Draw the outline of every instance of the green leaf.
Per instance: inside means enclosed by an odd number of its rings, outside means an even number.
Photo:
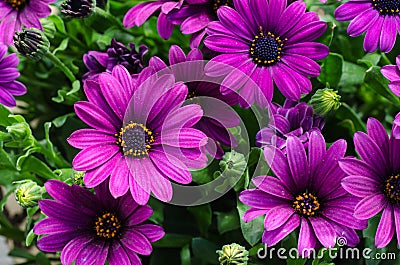
[[[66,32],[64,23],[60,16],[56,15],[50,15],[47,19],[51,20],[51,22],[52,20],[55,26],[58,31],[64,34],[67,34],[67,32]]]
[[[191,256],[190,249],[189,245],[185,245],[182,249],[180,254],[181,258],[181,265],[191,265]]]
[[[339,109],[335,112],[335,117],[343,121],[337,124],[339,125],[349,129],[351,135],[352,135],[357,131],[366,131],[366,127],[364,123],[361,119],[359,115],[349,106],[345,103],[342,103],[342,104]]]
[[[363,64],[368,68],[373,67],[371,66],[376,66],[379,62],[381,58],[381,55],[376,53],[367,53],[364,57],[358,60],[357,61],[358,64]]]
[[[18,248],[13,248],[8,254],[9,256],[23,258],[30,260],[32,260],[36,257],[35,256],[22,249]]]
[[[212,264],[219,264],[218,260],[217,247],[214,243],[203,238],[193,238],[192,241],[192,249],[194,256],[200,259],[205,262]]]
[[[8,126],[12,124],[9,118],[8,117],[13,113],[10,110],[1,104],[0,105],[0,125],[6,127],[4,126]]]
[[[390,90],[388,86],[389,81],[382,75],[380,71],[380,67],[376,66],[371,66],[366,72],[366,74],[364,82],[367,87],[374,91],[378,94],[384,97],[394,104],[399,106],[400,104],[398,97],[393,94]]]
[[[47,257],[43,252],[39,252],[36,256],[35,261],[36,259],[37,264],[44,265],[51,265],[50,261]]]
[[[53,172],[45,163],[33,156],[28,156],[24,161],[21,167],[21,170],[34,173],[40,177],[47,179],[57,179],[57,177]]]
[[[179,234],[169,233],[168,233],[161,239],[153,243],[152,242],[153,246],[158,247],[177,248],[181,248],[188,244],[190,244],[192,240],[192,236]]]
[[[68,46],[69,42],[69,38],[64,38],[66,39],[63,39],[59,46],[55,49],[54,50],[52,53],[55,55],[58,51],[64,51]]]
[[[203,235],[207,235],[207,233],[208,229],[211,224],[212,220],[212,212],[211,208],[209,204],[205,204],[205,205],[196,206],[187,208],[190,213],[194,216],[198,225],[199,232]]]
[[[252,246],[256,245],[261,239],[262,235],[264,231],[264,217],[260,216],[249,222],[245,223],[243,220],[243,216],[246,210],[250,208],[239,201],[237,203],[237,207],[239,214],[240,218],[240,222],[242,233],[246,241]]]
[[[36,237],[36,236],[33,231],[33,229],[31,229],[27,235],[26,237],[25,244],[28,248],[32,243],[33,241]]]
[[[70,113],[56,118],[54,119],[53,119],[52,123],[58,128],[62,127],[65,123],[69,117],[74,117],[75,115],[75,113]]]
[[[219,234],[223,234],[227,232],[235,230],[239,228],[240,228],[240,222],[238,212],[235,210],[227,213],[221,212],[214,212],[217,216],[217,227]]]
[[[343,58],[340,54],[332,53],[330,53],[322,62],[322,68],[320,76],[318,78],[319,81],[325,85],[326,84],[330,84],[327,86],[332,87],[337,87],[340,81],[342,76]]]
[[[357,65],[356,64],[344,61],[343,66],[343,70],[342,77],[339,83],[339,86],[344,87],[350,86],[353,85],[358,85],[363,83],[364,81],[365,74],[366,70],[364,67]]]

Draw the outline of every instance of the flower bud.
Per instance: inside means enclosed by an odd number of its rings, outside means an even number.
[[[248,256],[249,254],[247,250],[242,246],[238,244],[234,243],[231,244],[222,246],[222,250],[217,250],[217,254],[219,254],[219,261],[221,265],[247,265],[248,261]]]
[[[84,18],[88,17],[92,15],[95,9],[96,5],[96,1],[94,0],[66,0],[61,6],[61,13],[65,15],[66,16],[74,18]]]
[[[337,110],[340,106],[341,105],[340,101],[341,97],[338,93],[338,92],[328,88],[324,88],[326,89],[321,89],[317,90],[315,94],[312,97],[309,103],[313,106],[314,112],[318,115],[325,115],[331,111],[333,110]]]
[[[18,122],[6,127],[7,132],[11,135],[14,140],[27,140],[30,138],[31,138],[32,134],[31,130],[29,126],[26,122]]]
[[[16,182],[14,183],[19,183],[15,191],[15,194],[16,200],[21,206],[25,208],[29,208],[33,207],[37,205],[39,200],[42,199],[42,195],[44,192],[44,188],[40,186],[35,182],[30,180],[23,180],[25,181]]]
[[[49,41],[43,32],[38,29],[34,28],[26,28],[19,32],[16,32],[13,38],[14,40],[14,44],[19,53],[22,55],[37,61],[41,60],[44,55],[48,52],[50,45]]]
[[[233,152],[226,152],[223,157],[219,164],[221,168],[222,172],[222,174],[236,176],[241,176],[244,172],[246,168],[247,164],[246,159],[244,155],[233,150],[231,151]]]
[[[84,180],[83,180],[85,172],[81,171],[75,171],[73,177],[73,182],[75,185],[84,186]]]

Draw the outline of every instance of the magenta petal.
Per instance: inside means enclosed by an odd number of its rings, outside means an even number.
[[[123,195],[128,191],[129,187],[129,177],[128,177],[130,173],[129,169],[126,163],[125,157],[121,156],[118,161],[114,170],[111,174],[110,179],[109,188],[112,195],[115,198],[119,197]]]
[[[80,231],[76,231],[72,232],[69,231],[69,232],[53,234],[54,235],[48,235],[41,238],[37,241],[37,247],[41,250],[45,252],[57,252],[62,251],[62,250],[68,242],[80,235],[81,233]]]
[[[393,207],[394,215],[394,217],[396,229],[397,241],[399,245],[400,243],[399,244],[400,241],[400,208],[398,207]]]
[[[272,231],[265,231],[262,237],[262,241],[269,247],[274,245],[276,244],[289,234],[300,225],[300,217],[297,215],[292,215],[292,216],[285,224],[278,228]]]
[[[281,205],[273,208],[269,211],[268,212],[265,217],[265,222],[264,226],[267,231],[271,231],[276,229],[280,227],[284,224],[285,224],[288,219],[295,213],[295,211],[289,204],[287,205]]]
[[[355,209],[354,216],[359,219],[368,219],[376,215],[380,212],[386,207],[388,203],[386,198],[385,195],[381,194],[375,194],[364,198],[364,199],[359,202]]]
[[[90,187],[90,188],[98,186],[101,183],[111,174],[117,163],[120,157],[120,155],[116,154],[118,155],[113,156],[109,161],[94,169],[87,171],[86,172],[84,176],[84,184],[85,182],[86,187]]]
[[[75,157],[72,163],[75,170],[80,170],[84,171],[93,169],[100,166],[105,163],[109,160],[116,154],[120,151],[119,147],[115,144],[102,144],[93,146],[87,148],[78,153]]]
[[[152,247],[148,239],[141,233],[133,229],[131,229],[124,233],[124,235],[120,238],[121,242],[124,246],[137,253],[143,255],[150,255],[152,251]]]
[[[252,179],[252,181],[257,188],[269,194],[285,199],[292,200],[293,196],[289,190],[284,186],[280,180],[274,177],[266,176],[260,176]]]
[[[132,265],[128,256],[123,246],[117,241],[110,245],[109,252],[108,260],[109,265]]]
[[[83,246],[90,244],[93,239],[93,238],[87,235],[81,235],[71,240],[63,249],[61,255],[61,260],[62,264],[71,264],[77,257],[81,251]]]
[[[116,137],[112,135],[93,129],[83,129],[73,132],[71,135],[67,140],[69,144],[76,148],[83,149],[87,148],[94,145],[105,144],[114,144],[116,141]]]
[[[102,241],[94,241],[89,244],[85,246],[81,246],[82,249],[76,259],[76,265],[81,265],[92,264],[99,260],[98,259],[102,257],[104,252],[103,251],[105,247],[106,242]]]
[[[397,34],[396,27],[396,18],[387,17],[384,21],[383,23],[381,35],[380,40],[380,49],[381,51],[386,53],[391,51],[395,43]]]
[[[368,52],[372,52],[376,50],[377,49],[380,37],[380,33],[382,32],[382,28],[384,20],[384,17],[380,16],[379,16],[377,20],[371,26],[368,30],[365,36],[364,43],[364,50]]]
[[[279,205],[287,205],[287,200],[282,199],[268,194],[260,190],[254,189],[250,189],[244,191],[240,193],[239,198],[240,201],[249,206],[254,207],[260,209],[271,209]]]
[[[394,234],[395,230],[395,225],[393,209],[392,205],[389,204],[384,210],[381,217],[376,233],[375,240],[375,246],[378,248],[382,248],[388,245],[390,242]]]
[[[327,248],[332,248],[336,243],[336,235],[335,231],[330,223],[324,219],[320,217],[309,218],[316,236],[323,246]]]
[[[165,40],[170,38],[172,34],[174,26],[170,21],[168,21],[167,17],[164,13],[160,13],[158,20],[157,27],[158,32],[159,32],[161,38],[165,39]]]
[[[141,206],[137,208],[131,216],[126,220],[125,219],[126,224],[124,224],[128,227],[132,227],[145,221],[153,214],[153,211],[151,207],[147,205],[143,206]]]
[[[136,225],[135,230],[138,231],[144,235],[148,238],[150,242],[154,242],[164,237],[165,233],[163,228],[159,226],[150,224],[146,224],[138,226],[137,227]]]
[[[342,181],[342,185],[345,190],[354,195],[360,197],[364,197],[372,195],[380,192],[380,190],[381,184],[377,181],[373,179],[367,177],[359,176],[351,176],[344,178]]]
[[[288,162],[292,175],[294,181],[299,190],[304,190],[308,183],[308,179],[309,175],[308,170],[308,164],[305,150],[303,145],[298,138],[294,137],[289,137],[287,140],[287,152]]]
[[[299,236],[298,243],[298,250],[302,257],[307,257],[309,253],[306,252],[310,250],[310,249],[314,249],[316,245],[317,239],[310,223],[308,219],[306,218],[301,218],[301,223]]]

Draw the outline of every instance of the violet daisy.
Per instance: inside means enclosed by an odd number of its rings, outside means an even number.
[[[233,135],[226,129],[238,126],[240,123],[240,119],[236,113],[232,111],[229,107],[237,104],[238,98],[237,94],[233,93],[226,95],[222,95],[220,91],[220,83],[221,79],[213,78],[206,76],[204,70],[204,65],[203,56],[200,50],[196,49],[192,49],[187,56],[179,46],[174,45],[170,48],[169,55],[169,68],[159,57],[152,57],[149,62],[150,66],[153,66],[160,75],[165,74],[170,74],[174,75],[177,81],[184,81],[188,88],[188,92],[187,100],[191,103],[199,104],[204,109],[204,115],[198,123],[192,127],[201,130],[211,139],[205,147],[209,154],[213,154],[218,159],[222,158],[224,152],[222,148],[218,143],[231,147],[237,144]],[[211,102],[210,98],[216,99]]]
[[[300,139],[300,140],[307,149],[310,132],[314,130],[321,131],[325,124],[323,117],[315,115],[312,107],[303,102],[299,103],[290,100],[286,100],[283,106],[281,106],[276,103],[272,103],[269,109],[271,118],[269,125],[259,131],[256,136],[256,144],[260,147],[264,147],[268,145],[274,145],[285,153],[286,145],[286,141],[289,136],[294,136]]]
[[[400,1],[372,0],[350,0],[337,8],[335,12],[335,16],[338,21],[351,21],[351,22],[347,30],[348,34],[353,37],[358,36],[366,32],[364,43],[364,50],[368,52],[374,52],[379,46],[381,51],[386,53],[391,51],[395,43],[397,34],[396,28],[400,20]]]
[[[90,51],[86,54],[84,54],[83,59],[84,63],[89,70],[89,72],[83,75],[83,79],[92,78],[96,78],[99,74],[103,72],[107,72],[111,73],[112,69],[117,65],[122,65],[133,75],[140,73],[144,66],[144,55],[147,53],[148,49],[145,45],[140,45],[137,52],[134,43],[129,43],[129,50],[125,45],[115,40],[117,39],[112,39],[110,47],[107,50],[107,52]]]
[[[39,249],[45,252],[61,252],[61,264],[66,265],[72,264],[75,260],[77,265],[82,264],[105,264],[106,259],[110,265],[132,264],[141,265],[139,255],[150,255],[152,251],[151,243],[160,239],[165,234],[161,226],[150,224],[142,224],[154,213],[150,206],[140,206],[128,195],[115,199],[111,195],[105,182],[95,188],[96,195],[79,186],[70,186],[58,180],[50,180],[44,185],[47,191],[55,200],[46,199],[39,201],[40,210],[48,216],[34,226],[34,234],[45,235],[38,240],[37,245]]]
[[[400,139],[400,111],[396,116],[394,120],[394,122],[392,132],[394,137],[398,139]]]
[[[19,96],[26,93],[26,89],[25,85],[18,81],[16,81],[20,74],[16,66],[19,64],[19,59],[15,53],[7,55],[7,51],[8,47],[6,45],[0,44],[0,103],[6,106],[11,107],[16,107],[16,101],[14,97],[15,95]]]
[[[357,132],[354,136],[354,142],[356,150],[362,160],[351,157],[344,158],[339,163],[341,168],[348,176],[342,180],[342,186],[350,193],[363,199],[355,207],[354,216],[365,221],[382,212],[382,215],[375,236],[375,246],[379,249],[388,245],[396,230],[398,243],[400,244],[400,139],[396,139],[393,135],[389,138],[388,134],[382,124],[374,118],[370,118],[367,123],[367,134],[363,132]]]
[[[199,105],[193,104],[182,107],[188,93],[187,87],[181,83],[176,83],[173,75],[164,75],[158,78],[153,67],[145,68],[134,81],[127,70],[122,66],[118,65],[112,70],[112,74],[106,73],[100,74],[98,80],[88,80],[83,84],[88,101],[75,103],[75,112],[82,120],[92,128],[79,130],[73,133],[68,140],[71,145],[82,150],[73,160],[74,170],[85,171],[84,182],[87,187],[94,187],[105,181],[109,177],[110,181],[109,186],[111,194],[115,197],[123,196],[129,189],[135,201],[142,205],[147,203],[151,192],[159,199],[163,201],[170,201],[172,197],[172,186],[170,180],[184,184],[190,183],[192,179],[188,167],[195,168],[202,168],[207,162],[205,155],[201,150],[203,146],[207,144],[207,136],[198,130],[191,127],[201,119],[203,112]]]
[[[262,97],[272,100],[274,88],[274,83],[286,98],[293,100],[298,100],[302,94],[308,94],[312,88],[311,83],[307,76],[315,77],[320,74],[321,68],[314,60],[319,60],[327,56],[329,51],[327,46],[313,41],[323,34],[326,28],[326,23],[320,20],[316,12],[306,12],[306,3],[297,1],[287,6],[287,0],[233,0],[235,9],[228,7],[220,7],[217,13],[220,21],[210,23],[206,30],[209,36],[205,40],[205,44],[209,49],[222,53],[211,60],[206,67],[207,74],[213,76],[230,73],[226,76],[222,86],[239,91],[240,95],[247,99],[251,103],[256,100],[260,105]],[[231,69],[224,69],[223,65],[229,65]],[[244,72],[248,78],[238,75]],[[252,80],[257,84],[258,88],[254,87]]]
[[[37,0],[33,1],[25,0],[0,0],[0,42],[8,45],[13,43],[13,37],[14,33],[21,30],[23,25],[27,28],[35,28],[42,29],[42,26],[38,18],[43,18],[49,16],[51,12],[50,6],[48,5],[56,1],[54,0]]]
[[[135,26],[141,26],[150,16],[159,11],[158,22],[157,26],[159,34],[162,38],[167,39],[171,36],[173,29],[174,25],[167,18],[167,14],[176,9],[178,9],[182,6],[183,0],[159,0],[155,1],[144,2],[139,4],[130,9],[125,15],[123,22],[124,26],[128,28]]]
[[[388,86],[395,95],[400,97],[400,56],[396,56],[396,65],[386,65],[381,68],[381,72],[390,82]]]
[[[318,241],[325,247],[329,248],[334,246],[336,237],[346,237],[349,246],[354,246],[359,242],[359,238],[354,229],[364,229],[367,223],[352,216],[355,206],[360,200],[356,197],[346,192],[341,186],[341,179],[347,175],[339,168],[338,160],[344,156],[346,151],[346,143],[343,139],[333,143],[327,151],[325,141],[320,131],[312,131],[310,137],[308,151],[307,153],[301,141],[297,137],[289,136],[287,142],[287,156],[280,150],[272,146],[265,147],[264,154],[268,164],[277,177],[261,176],[252,180],[257,188],[243,191],[238,198],[245,204],[252,207],[245,214],[243,218],[246,222],[265,214],[265,231],[261,240],[269,247],[276,244],[300,225],[300,233],[298,241],[298,249],[300,254],[305,249],[315,248]]]

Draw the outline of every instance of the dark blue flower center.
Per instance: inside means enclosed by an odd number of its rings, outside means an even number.
[[[233,2],[233,0],[211,0],[213,9],[215,12],[220,8],[218,7],[224,6],[228,6],[233,8],[234,7]]]
[[[275,64],[280,61],[283,54],[284,41],[288,39],[283,40],[278,36],[273,33],[269,32],[264,33],[261,26],[260,28],[260,33],[251,41],[250,48],[250,56],[257,65],[262,66],[270,66]]]
[[[119,236],[121,227],[121,224],[119,220],[115,214],[108,212],[101,215],[96,218],[94,226],[96,233],[97,236],[102,238],[111,239],[112,239]]]
[[[389,178],[386,179],[386,180],[383,187],[384,193],[389,200],[393,203],[397,203],[396,204],[400,203],[400,173],[399,173],[391,175]]]
[[[123,127],[117,135],[116,133],[117,139],[117,144],[122,147],[122,150],[125,156],[130,156],[136,158],[143,158],[148,156],[148,153],[151,148],[151,144],[155,141],[152,131],[147,128],[142,124],[131,122]]]
[[[381,15],[397,15],[400,11],[400,0],[371,0],[373,7],[377,10],[378,10]]]
[[[23,9],[23,8],[28,2],[28,0],[5,0],[5,2],[15,10],[18,10],[16,11]]]
[[[296,211],[299,215],[306,217],[310,217],[314,216],[319,212],[320,208],[320,204],[316,196],[309,192],[305,192],[303,193],[298,195],[295,199],[292,206]]]

